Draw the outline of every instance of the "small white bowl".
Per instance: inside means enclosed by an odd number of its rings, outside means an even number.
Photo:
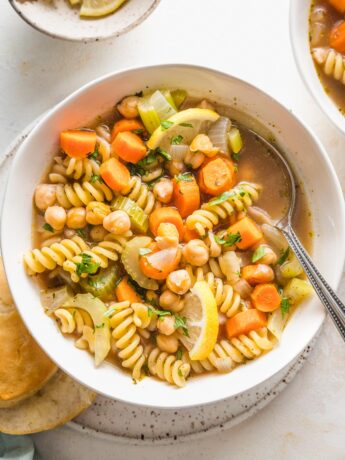
[[[79,7],[71,8],[66,2],[66,0],[54,0],[51,4],[46,3],[42,0],[31,1],[15,0],[9,0],[9,2],[22,19],[37,30],[55,38],[59,38],[74,41],[81,41],[85,42],[102,40],[112,37],[117,37],[129,31],[138,25],[152,13],[161,0],[128,0],[115,12],[105,17],[92,19],[83,19],[79,17]]]
[[[309,17],[312,0],[290,0],[290,37],[293,51],[298,70],[306,86],[315,100],[323,111],[338,129],[345,134],[345,119],[339,110],[336,104],[327,94],[319,79],[310,51],[309,36]]]
[[[23,255],[32,245],[32,198],[34,189],[58,148],[59,134],[61,130],[83,126],[101,114],[106,112],[121,98],[147,87],[158,88],[184,88],[192,95],[199,97],[209,97],[249,114],[269,129],[294,166],[310,200],[311,210],[314,216],[315,237],[313,259],[331,285],[336,288],[340,279],[345,255],[345,215],[343,198],[339,182],[325,151],[313,134],[292,113],[259,89],[241,80],[217,71],[196,66],[171,64],[139,68],[118,72],[99,79],[81,88],[59,104],[42,119],[23,143],[13,162],[5,196],[1,226],[1,245],[7,277],[17,306],[27,326],[40,345],[57,364],[61,368],[80,382],[109,397],[135,404],[162,408],[185,407],[210,403],[239,394],[267,380],[290,363],[307,345],[319,329],[325,316],[324,310],[319,301],[314,297],[299,307],[288,324],[280,344],[271,352],[225,375],[210,374],[191,379],[185,388],[179,389],[152,378],[146,378],[137,385],[133,385],[129,374],[105,361],[97,370],[89,353],[75,348],[72,341],[63,337],[53,321],[45,314],[40,302],[38,287],[24,271]]]

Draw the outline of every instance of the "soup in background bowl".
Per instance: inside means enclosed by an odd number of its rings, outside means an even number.
[[[344,217],[340,188],[333,171],[321,148],[299,121],[272,99],[252,86],[218,72],[196,67],[172,65],[130,70],[106,77],[80,90],[58,106],[42,120],[25,142],[14,162],[6,194],[2,225],[2,243],[6,272],[18,307],[33,335],[57,364],[83,383],[108,396],[134,403],[160,407],[179,407],[205,403],[232,396],[263,381],[285,366],[303,349],[322,323],[325,312],[314,298],[302,303],[291,317],[278,345],[273,348],[277,338],[276,329],[270,327],[270,317],[288,318],[288,303],[295,294],[286,293],[291,279],[306,286],[300,270],[293,272],[295,260],[264,231],[270,216],[274,220],[286,205],[284,178],[275,166],[274,159],[251,130],[261,132],[283,150],[294,167],[302,187],[295,223],[306,243],[315,232],[314,259],[331,283],[338,283],[344,251],[341,235]],[[145,93],[139,104],[140,118],[130,118],[133,128],[119,132],[118,128],[129,122],[121,104],[118,111],[108,110],[127,96],[133,96],[143,88]],[[32,198],[36,185],[43,182],[51,191],[36,191],[34,213],[34,246],[38,249],[31,251]],[[255,291],[269,288],[276,294],[269,306],[260,303]],[[216,299],[216,286],[232,296],[239,295],[239,302],[225,304],[225,297]],[[207,372],[205,376],[189,378],[186,386],[178,390],[159,379],[182,387],[190,375],[217,369],[221,374]],[[322,179],[313,174],[314,164],[322,162],[324,171]],[[78,349],[59,333],[59,329],[77,340]],[[206,331],[195,321],[195,312],[201,312]],[[130,370],[136,386],[114,362]],[[259,263],[269,252],[274,259],[270,264]],[[12,193],[21,182],[21,201]],[[182,87],[192,97],[179,101]],[[40,301],[40,289],[49,314],[45,314]],[[29,275],[39,274],[39,285],[33,283]],[[321,205],[324,189],[328,194],[328,204]],[[24,229],[20,237],[14,235],[13,228]],[[185,305],[164,301],[164,295]],[[233,370],[234,365],[244,361],[249,363]],[[146,372],[159,378],[142,378]],[[262,198],[252,207],[262,188]],[[222,163],[221,172],[211,164]],[[258,281],[254,272],[261,265]],[[76,158],[82,161],[76,170]],[[172,198],[166,195],[172,186]],[[90,355],[78,348],[90,349]],[[152,104],[160,119],[150,109]],[[187,229],[191,238],[182,235]],[[330,253],[334,264],[328,264]]]

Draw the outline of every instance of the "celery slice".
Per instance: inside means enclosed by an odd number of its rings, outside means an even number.
[[[92,295],[88,293],[86,294],[78,294],[72,299],[63,304],[63,307],[68,308],[78,308],[87,311],[92,319],[95,329],[94,333],[95,339],[95,365],[97,366],[102,363],[107,356],[110,350],[110,330],[109,319],[104,314],[106,313],[107,309],[104,303],[99,299],[92,296]]]
[[[228,138],[230,149],[231,147],[232,152],[236,154],[239,153],[243,146],[243,143],[242,138],[240,132],[237,128],[232,128],[228,134]]]
[[[180,107],[185,100],[187,96],[187,92],[184,90],[180,89],[176,89],[171,92],[171,95],[173,99],[175,106],[175,107],[180,108]]]
[[[168,101],[161,91],[157,90],[150,97],[150,103],[153,107],[161,120],[166,120],[176,113],[177,111]],[[170,97],[171,99],[171,94]]]
[[[126,271],[133,280],[140,286],[145,289],[153,290],[157,290],[159,287],[158,283],[154,280],[147,277],[143,274],[140,268],[139,261],[139,250],[144,248],[148,246],[152,241],[151,237],[142,236],[140,237],[135,237],[131,240],[127,242],[124,248],[121,258],[123,264]]]
[[[146,129],[150,134],[154,132],[156,128],[160,126],[160,119],[157,113],[151,104],[145,99],[144,99],[139,102],[138,106],[138,110],[143,123]]]
[[[123,210],[129,215],[132,229],[141,233],[146,233],[148,229],[148,215],[138,206],[136,202],[126,197],[118,196],[112,204],[113,210]]]
[[[94,275],[90,275],[86,278],[81,278],[79,282],[80,285],[84,291],[89,293],[96,297],[100,298],[103,301],[107,301],[112,300],[116,284],[120,277],[120,272],[118,263],[110,266],[105,269],[101,269],[100,272]]]

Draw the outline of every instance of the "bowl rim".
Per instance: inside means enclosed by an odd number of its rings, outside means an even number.
[[[3,214],[9,192],[9,185],[17,163],[25,151],[25,144],[54,114],[58,112],[66,105],[99,84],[118,76],[125,78],[127,73],[132,73],[137,71],[163,69],[188,69],[212,73],[222,77],[229,78],[251,89],[261,93],[288,114],[302,127],[317,149],[318,153],[325,162],[332,177],[334,190],[338,200],[340,217],[345,230],[345,203],[340,183],[330,159],[321,143],[311,129],[298,117],[277,100],[256,86],[244,80],[222,71],[208,67],[193,64],[173,63],[160,64],[141,66],[134,66],[112,72],[97,78],[85,84],[65,98],[50,110],[44,114],[24,141],[21,149],[15,157],[9,175],[5,191],[1,217]],[[228,397],[232,398],[268,380],[280,370],[288,366],[316,335],[323,323],[325,316],[320,316],[320,320],[317,328],[313,333],[303,344],[300,348],[297,355],[286,356],[281,359],[281,366],[277,369],[262,373],[254,383],[248,382],[238,391],[234,392]],[[214,393],[207,401],[186,403],[158,405],[145,401],[139,403],[116,395],[116,399],[131,405],[165,409],[176,409],[212,404],[225,398]],[[340,282],[345,261],[345,241],[339,249],[339,272],[334,274],[334,280],[330,283],[336,289]],[[32,335],[42,348],[55,363],[54,354],[46,351],[45,344],[37,332],[27,325]],[[88,386],[99,393],[111,398],[108,394],[86,382],[64,368],[62,369],[82,384]],[[0,241],[1,247],[5,248],[5,220],[1,218],[1,230]],[[4,255],[3,260],[6,273],[6,251],[3,251]],[[21,309],[17,309],[21,315]]]
[[[315,67],[315,75],[319,83],[318,89],[310,84],[309,78],[307,73],[303,71],[304,68],[305,56],[300,45],[301,42],[299,38],[299,30],[296,19],[300,11],[300,6],[301,0],[290,0],[289,15],[289,32],[292,51],[293,52],[294,60],[300,76],[309,93],[316,102],[320,109],[342,134],[345,134],[345,117],[338,111],[333,110],[338,106],[333,102],[332,98],[327,95],[320,80],[317,75],[317,71]],[[309,4],[309,11],[313,0],[303,0]],[[308,58],[312,59],[309,51]],[[309,21],[308,24],[308,32],[309,30]]]
[[[136,19],[128,25],[116,31],[110,33],[106,35],[98,35],[81,38],[67,36],[57,32],[51,32],[36,23],[26,15],[24,14],[22,10],[19,6],[16,0],[9,0],[10,5],[12,6],[15,11],[25,22],[36,30],[52,38],[75,42],[85,42],[83,43],[95,42],[109,39],[114,37],[118,37],[128,32],[133,29],[139,25],[156,9],[159,4],[161,0],[153,0],[150,6],[140,17]],[[101,18],[96,18],[95,21]],[[107,17],[112,15],[108,15]]]

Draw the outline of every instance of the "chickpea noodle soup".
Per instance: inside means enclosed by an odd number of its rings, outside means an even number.
[[[316,0],[311,4],[310,21],[310,47],[312,56],[321,82],[326,92],[335,103],[342,114],[345,114],[345,23],[344,19],[345,7],[345,0]]]
[[[117,104],[115,114],[105,117],[93,127],[61,131],[60,148],[42,183],[37,186],[34,195],[34,248],[23,256],[28,275],[37,277],[41,287],[41,299],[46,312],[55,320],[62,333],[73,338],[76,346],[93,354],[96,366],[108,359],[130,371],[136,383],[146,375],[183,387],[188,377],[207,372],[230,372],[238,365],[269,351],[278,343],[293,309],[311,293],[311,287],[305,279],[302,269],[281,234],[272,225],[288,204],[286,179],[266,144],[249,127],[230,118],[228,107],[214,106],[210,101],[190,99],[184,90],[161,90],[127,96]],[[303,194],[299,189],[296,219],[297,229],[305,244],[311,246],[310,214]]]

